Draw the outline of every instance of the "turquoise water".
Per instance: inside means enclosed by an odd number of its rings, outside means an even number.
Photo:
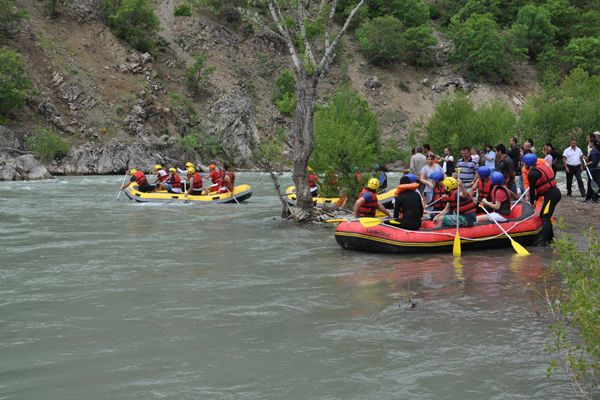
[[[551,256],[543,249],[524,259],[514,256],[512,249],[465,254],[457,264],[451,255],[395,256],[348,252],[336,245],[331,227],[302,228],[278,221],[279,204],[267,175],[240,173],[237,180],[252,184],[255,194],[246,204],[213,206],[136,204],[116,195],[122,176],[60,178],[49,182],[0,182],[0,227],[3,237],[0,273],[0,399],[521,399],[571,399],[569,382],[559,377],[546,378],[548,321],[534,312],[542,309],[534,290]],[[412,297],[418,305],[411,309],[406,297]]]

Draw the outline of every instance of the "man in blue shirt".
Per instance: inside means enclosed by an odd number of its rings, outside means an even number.
[[[457,174],[457,178],[461,180],[468,191],[472,185],[478,166],[471,158],[471,149],[468,147],[464,147],[461,151],[461,159],[457,162],[456,166],[457,170],[460,169],[460,173]]]

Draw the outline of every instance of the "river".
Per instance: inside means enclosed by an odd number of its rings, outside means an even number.
[[[2,233],[0,279],[0,399],[346,399],[563,399],[572,397],[568,381],[560,376],[545,377],[549,359],[543,347],[548,338],[548,319],[536,315],[538,278],[550,261],[549,251],[534,249],[531,257],[519,259],[511,249],[465,253],[458,263],[450,255],[394,256],[343,251],[334,240],[332,226],[303,228],[276,220],[280,205],[266,174],[239,173],[237,181],[251,183],[255,194],[246,204],[213,206],[133,204],[123,196],[116,201],[119,176],[67,177],[41,182],[0,182],[0,228]],[[408,296],[416,300],[416,307],[410,308]]]

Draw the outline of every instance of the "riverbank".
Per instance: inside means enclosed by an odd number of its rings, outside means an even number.
[[[596,204],[592,203],[583,203],[584,198],[579,196],[571,197],[567,197],[563,192],[563,197],[557,206],[554,215],[558,220],[563,222],[564,229],[557,229],[557,233],[565,232],[571,234],[578,239],[591,227],[595,232],[600,232],[600,218],[597,217],[600,215],[600,203]]]

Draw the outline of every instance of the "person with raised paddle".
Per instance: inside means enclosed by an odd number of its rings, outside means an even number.
[[[169,173],[159,164],[154,165],[154,169],[156,177],[155,185],[155,190],[157,191],[162,189],[162,184],[168,180],[169,180]]]
[[[504,175],[500,172],[495,171],[491,175],[490,181],[491,185],[489,201],[487,197],[480,200],[480,207],[487,213],[477,216],[477,222],[485,222],[489,221],[506,222],[511,211],[511,195],[508,189],[504,185]]]
[[[529,185],[529,196],[531,205],[535,205],[536,201],[540,196],[544,198],[541,208],[541,217],[543,224],[542,234],[537,244],[543,246],[550,244],[553,241],[554,235],[552,224],[552,216],[557,205],[561,198],[561,193],[557,186],[555,178],[552,169],[544,164],[540,165],[536,165],[538,157],[534,154],[527,154],[523,156],[523,162],[529,169],[528,175]]]
[[[375,217],[376,211],[379,210],[389,217],[391,217],[390,212],[382,205],[378,201],[377,195],[380,185],[378,178],[370,178],[366,187],[362,190],[355,204],[354,210],[356,217]]]
[[[409,177],[403,176],[400,180],[400,185],[396,188],[396,193],[394,211],[394,219],[400,218],[400,222],[397,226],[403,229],[412,230],[418,230],[421,226],[421,220],[424,212],[423,201],[422,197],[416,191],[419,186],[417,183],[411,183]]]
[[[143,171],[134,168],[130,170],[131,177],[130,181],[125,184],[121,187],[122,190],[127,188],[134,182],[138,184],[138,191],[143,192],[150,192],[154,190],[154,186],[150,185]]]
[[[434,223],[438,226],[472,226],[476,221],[476,208],[475,203],[462,182],[452,177],[445,177],[443,183],[448,194],[446,207],[433,219]]]

